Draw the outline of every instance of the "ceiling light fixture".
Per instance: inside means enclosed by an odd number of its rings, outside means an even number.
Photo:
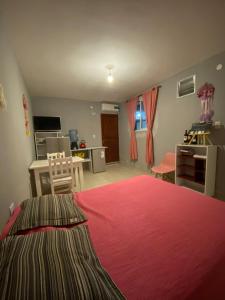
[[[218,71],[222,70],[223,66],[221,63],[216,66],[216,70]]]
[[[106,68],[108,70],[107,81],[110,83],[112,83],[114,80],[113,74],[112,73],[113,65],[107,65]]]

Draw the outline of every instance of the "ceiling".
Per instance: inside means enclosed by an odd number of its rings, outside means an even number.
[[[164,1],[154,0],[115,0],[111,1],[103,0],[40,0],[36,1],[26,0],[15,1],[3,0],[1,7],[10,39],[13,46],[26,83],[31,96],[66,98],[95,101],[112,101],[119,102],[137,94],[168,77],[213,55],[225,50],[225,1],[191,0],[187,1],[177,0]],[[106,65],[113,64],[114,83],[110,84],[106,81],[107,74]]]

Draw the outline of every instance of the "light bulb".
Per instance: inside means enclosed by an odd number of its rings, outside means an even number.
[[[222,70],[223,66],[222,64],[218,64],[216,67],[217,72],[218,71]]]
[[[111,73],[110,73],[107,78],[107,79],[109,83],[113,82],[114,79]]]

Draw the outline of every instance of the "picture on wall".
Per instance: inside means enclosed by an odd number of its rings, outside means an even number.
[[[193,75],[178,81],[177,86],[177,98],[180,98],[185,96],[190,95],[195,93],[195,75]]]
[[[29,113],[28,100],[26,96],[24,94],[23,97],[23,101],[24,115],[25,125],[26,135],[29,136],[30,136],[31,132],[30,131]]]
[[[4,92],[2,84],[0,84],[0,110],[6,110],[6,98],[5,100]]]

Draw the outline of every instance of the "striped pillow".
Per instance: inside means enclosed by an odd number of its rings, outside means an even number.
[[[74,201],[73,194],[64,194],[60,195],[47,195],[25,200],[21,206],[22,210],[9,232],[9,235],[13,235],[21,231],[31,229],[38,227],[49,226],[66,226],[83,222],[87,220],[86,216]]]
[[[34,234],[22,236],[11,236],[6,238],[0,242],[0,299],[7,299],[48,300],[52,299],[57,300],[69,299],[84,300],[103,300],[110,299],[114,300],[125,299],[101,265],[92,246],[87,226],[85,225],[80,225],[68,230],[57,230],[45,232],[39,232]]]

